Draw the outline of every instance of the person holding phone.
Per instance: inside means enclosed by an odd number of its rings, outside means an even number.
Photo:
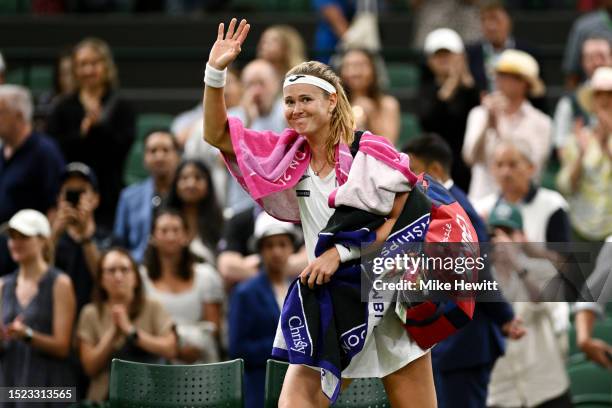
[[[74,162],[68,164],[65,168],[61,178],[62,182],[57,201],[57,207],[52,224],[52,240],[56,253],[56,265],[67,273],[71,278],[74,284],[77,300],[77,311],[80,311],[83,306],[91,301],[96,266],[99,260],[99,251],[111,246],[109,235],[99,228],[95,220],[94,214],[100,202],[97,178],[92,169],[83,163]]]

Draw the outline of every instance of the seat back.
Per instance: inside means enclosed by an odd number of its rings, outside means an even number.
[[[160,407],[210,407],[243,408],[243,377],[244,365],[243,360],[239,359],[221,363],[190,365],[164,365],[139,363],[113,359],[111,366],[110,391],[110,399],[111,407],[140,407],[145,406],[153,408]]]
[[[340,408],[386,408],[390,407],[382,381],[378,378],[361,378],[353,380],[348,388],[342,392],[333,407]],[[286,363],[270,359],[267,363],[266,371],[265,408],[276,408],[281,391],[285,375],[289,365]]]
[[[574,399],[581,400],[588,400],[590,396],[599,396],[603,395],[612,396],[612,376],[606,369],[602,368],[591,362],[584,362],[570,367],[568,371],[571,393]]]
[[[136,123],[136,137],[126,159],[124,174],[124,183],[128,186],[143,180],[148,177],[148,173],[144,166],[144,138],[152,131],[158,129],[169,129],[174,118],[172,115],[160,113],[147,113],[138,115]]]

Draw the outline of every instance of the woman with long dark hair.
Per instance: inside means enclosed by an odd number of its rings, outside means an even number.
[[[193,159],[184,160],[178,167],[168,198],[168,206],[180,212],[187,222],[190,248],[195,255],[214,264],[216,260],[216,248],[221,235],[223,220],[223,214],[218,203],[214,185],[209,168],[201,161]]]
[[[199,263],[189,249],[187,220],[177,211],[172,209],[162,209],[155,217],[152,229],[152,236],[146,252],[144,265],[140,268],[146,293],[161,303],[175,321],[179,344],[177,359],[183,363],[210,362],[218,360],[216,335],[219,331],[221,320],[221,308],[224,298],[223,284],[217,271],[208,263]]]

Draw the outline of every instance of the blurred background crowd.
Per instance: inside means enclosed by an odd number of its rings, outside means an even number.
[[[612,0],[237,0],[230,2],[215,0],[1,0],[0,5],[0,205],[0,275],[0,386],[76,386],[84,406],[100,404],[108,397],[110,361],[116,357],[134,361],[190,364],[244,358],[247,407],[262,407],[266,366],[287,286],[307,265],[299,227],[270,218],[254,203],[229,174],[216,149],[203,141],[201,86],[203,67],[219,21],[236,11],[248,17],[253,31],[237,64],[230,68],[225,93],[227,111],[252,129],[280,132],[286,127],[280,81],[292,66],[312,58],[329,63],[339,74],[350,99],[358,127],[385,137],[410,156],[413,171],[425,172],[449,189],[471,218],[481,242],[515,243],[497,251],[491,272],[509,288],[506,303],[479,305],[473,322],[459,335],[433,348],[433,363],[440,407],[567,407],[595,397],[612,406],[612,308],[606,304],[612,291],[612,219]],[[562,273],[557,253],[539,244],[562,242],[588,245],[592,260],[589,268]],[[557,278],[564,284],[563,301],[545,302],[531,289]],[[569,302],[588,289],[591,302]]]

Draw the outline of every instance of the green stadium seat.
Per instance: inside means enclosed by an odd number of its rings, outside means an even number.
[[[30,0],[0,0],[0,14],[14,14],[21,13],[25,14],[31,12],[31,5]]]
[[[9,68],[7,75],[7,83],[22,85],[27,87],[35,94],[53,89],[53,68],[50,66],[42,65],[40,66],[22,67],[11,69]]]
[[[556,184],[556,177],[560,169],[560,164],[557,158],[551,157],[547,164],[546,168],[543,170],[541,180],[541,186],[550,189],[555,190],[557,189]]]
[[[401,113],[401,121],[400,134],[399,139],[396,146],[400,149],[410,140],[416,137],[419,137],[421,133],[420,125],[419,124],[418,119],[414,114],[410,113]]]
[[[111,407],[147,407],[155,408],[192,407],[216,407],[243,408],[243,382],[244,362],[240,359],[220,363],[189,365],[164,365],[139,363],[113,359],[111,366],[110,389],[110,401]]]
[[[26,73],[25,69],[21,68],[14,68],[14,69],[9,66],[6,75],[6,83],[10,84],[21,85],[26,86]]]
[[[310,0],[280,0],[278,4],[278,11],[299,12],[305,12],[312,11],[312,6]]]
[[[606,369],[602,368],[591,362],[586,362],[570,367],[568,371],[571,393],[574,401],[609,402],[612,396],[612,375]]]
[[[390,88],[394,90],[398,88],[405,88],[416,89],[419,83],[420,77],[418,66],[410,63],[388,63],[386,67],[389,79]]]
[[[605,407],[612,408],[612,396],[609,394],[586,394],[584,395],[576,396],[572,396],[572,401],[575,407],[590,407],[594,408]]]
[[[354,379],[349,387],[341,393],[337,401],[333,406],[336,408],[386,408],[390,407],[381,379],[375,378]],[[287,363],[269,359],[266,368],[265,408],[276,408],[278,405],[278,401],[287,369],[289,365]]]
[[[268,359],[266,366],[265,395],[264,408],[278,408],[278,400],[280,396],[285,375],[289,365],[287,363],[271,359]]]
[[[35,93],[39,93],[45,91],[50,91],[53,87],[53,72],[54,70],[52,66],[43,66],[32,66],[29,71],[29,76],[28,85],[31,91]]]
[[[573,403],[574,408],[612,408],[612,401],[606,401],[608,402],[600,401],[594,401],[588,400],[586,401],[577,401],[579,402],[574,401],[574,405]]]
[[[127,157],[124,173],[124,184],[130,185],[143,180],[149,176],[143,164],[144,150],[144,137],[151,131],[157,129],[165,129],[169,128],[174,118],[172,115],[159,113],[147,113],[138,116],[136,124],[136,138]]]

